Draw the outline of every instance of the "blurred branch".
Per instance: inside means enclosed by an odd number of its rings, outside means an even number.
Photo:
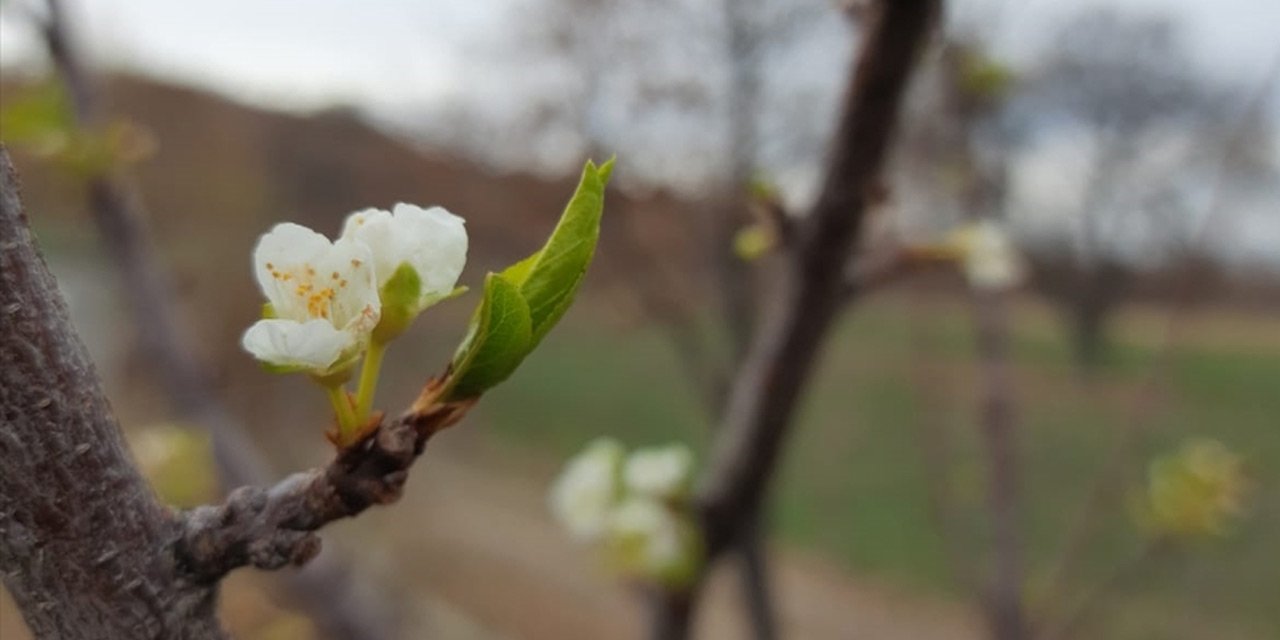
[[[669,265],[663,248],[646,239],[639,225],[638,215],[633,209],[621,215],[626,227],[623,240],[614,244],[615,250],[623,252],[623,262],[647,267],[631,271],[628,281],[642,312],[651,321],[663,330],[690,382],[697,388],[699,404],[709,420],[713,420],[721,403],[727,374],[724,366],[709,347],[707,339],[698,329],[696,320],[690,308],[692,303],[677,292],[683,284],[677,280],[686,276]]]
[[[1020,640],[1028,636],[1023,600],[1023,575],[1018,515],[1018,489],[1020,485],[1014,412],[1014,392],[1009,360],[1010,341],[1008,301],[1004,291],[977,292],[974,298],[981,372],[981,422],[984,446],[989,459],[988,506],[992,522],[995,563],[990,590],[987,595],[989,620],[995,640]]]
[[[797,229],[796,243],[783,264],[776,305],[756,329],[732,387],[710,460],[697,497],[708,567],[737,542],[756,517],[778,462],[784,438],[827,331],[844,301],[844,264],[859,235],[870,189],[880,173],[898,117],[898,107],[912,69],[939,9],[939,0],[900,0],[880,3],[876,16],[870,20],[860,56],[852,66],[843,110],[819,198]],[[689,593],[667,594],[655,615],[654,635],[661,638],[682,638],[688,635],[698,584]]]
[[[883,249],[872,250],[856,256],[846,268],[843,295],[850,299],[863,296],[888,287],[908,277],[942,266],[950,265],[950,261],[917,255],[908,248],[897,246],[890,246]]]
[[[923,308],[925,302],[922,294],[915,292],[913,296],[911,313],[913,333],[912,379],[913,387],[917,390],[923,416],[919,421],[917,443],[921,450],[930,516],[938,531],[944,557],[953,582],[965,593],[978,593],[976,576],[973,555],[965,529],[961,526],[959,510],[952,484],[955,455],[954,436],[941,420],[937,399],[943,397],[935,357],[935,351],[926,330],[926,322],[935,315]]]
[[[156,257],[138,195],[117,172],[99,173],[88,180],[89,204],[105,246],[121,272],[126,298],[135,324],[141,352],[153,368],[175,411],[184,419],[210,432],[220,482],[226,491],[238,486],[263,484],[272,477],[267,464],[238,421],[212,393],[213,385],[205,366],[194,357],[186,336],[182,335],[166,269]],[[339,556],[332,553],[305,572],[289,575],[286,582],[298,602],[331,638],[385,640],[394,637],[395,622],[384,597],[364,595],[377,592],[363,587]],[[80,58],[60,0],[47,0],[47,11],[41,29],[48,50],[70,98],[79,128],[93,130],[105,124],[96,86]]]
[[[1147,542],[1135,556],[1116,566],[1110,574],[1080,599],[1070,611],[1063,615],[1062,619],[1042,633],[1036,635],[1037,640],[1069,640],[1077,635],[1081,627],[1106,601],[1106,596],[1111,595],[1127,581],[1133,578],[1160,556],[1167,552],[1168,546],[1160,540]]]

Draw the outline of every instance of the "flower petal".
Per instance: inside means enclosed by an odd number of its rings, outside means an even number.
[[[415,269],[422,283],[422,297],[446,295],[452,291],[465,264],[468,242],[463,219],[440,207],[425,208],[398,202],[391,212],[375,209],[367,209],[351,214],[344,225],[343,238],[353,238],[367,245],[373,253],[379,288],[385,284],[402,264],[407,262]]]
[[[329,320],[337,328],[363,334],[371,332],[378,322],[381,309],[373,255],[369,247],[350,238],[344,237],[335,242],[329,251],[315,263],[317,274],[316,291],[333,291],[329,306]]]
[[[687,491],[692,480],[693,456],[691,452],[685,445],[673,444],[665,447],[641,449],[632,453],[627,460],[624,470],[624,480],[627,487],[632,492],[661,499],[672,499],[680,497]]]
[[[398,238],[412,238],[412,244],[405,248],[403,260],[409,262],[417,271],[422,281],[424,295],[445,295],[452,291],[465,265],[468,243],[464,220],[441,207],[422,208],[411,204],[399,203],[392,209]]]
[[[253,254],[254,273],[261,290],[280,317],[301,319],[305,314],[297,314],[297,297],[287,294],[297,284],[292,281],[290,272],[299,266],[313,261],[330,250],[331,244],[326,237],[306,227],[293,223],[280,223],[259,239]]]
[[[549,505],[554,515],[569,531],[574,537],[584,541],[596,539],[603,533],[607,525],[609,514],[620,493],[619,478],[624,452],[620,444],[608,438],[600,438],[591,443],[568,463],[553,485],[549,497]]]
[[[358,339],[353,333],[336,329],[329,321],[320,319],[301,323],[296,321],[279,319],[268,319],[258,321],[246,331],[242,339],[242,346],[258,359],[274,366],[322,371],[334,364],[345,351],[356,345]]]

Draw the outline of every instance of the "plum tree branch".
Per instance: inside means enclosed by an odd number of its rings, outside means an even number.
[[[859,237],[867,204],[873,199],[898,118],[899,106],[911,72],[940,8],[940,0],[900,0],[881,2],[867,18],[868,26],[859,56],[851,67],[844,105],[819,197],[807,215],[796,223],[794,240],[788,244],[775,304],[756,329],[732,386],[708,466],[697,493],[697,506],[706,546],[707,566],[736,544],[759,512],[766,491],[772,479],[797,406],[829,327],[846,300],[846,260]],[[657,598],[652,631],[656,638],[682,638],[688,636],[698,585],[689,591]]]
[[[179,572],[168,547],[179,531],[178,520],[158,502],[132,463],[88,354],[73,329],[55,282],[36,248],[21,204],[16,177],[5,150],[0,146],[0,418],[0,575],[36,638],[82,639],[177,638],[196,640],[224,638],[215,616],[215,590],[195,583]]]
[[[136,326],[140,350],[157,372],[156,378],[175,410],[184,419],[209,431],[220,483],[227,492],[244,485],[261,485],[272,479],[271,469],[241,424],[212,391],[213,386],[204,366],[193,354],[188,338],[180,330],[179,313],[170,293],[171,288],[148,233],[140,197],[121,176],[107,172],[88,179],[89,205],[104,244],[121,273],[126,299]],[[387,640],[395,636],[396,621],[392,605],[375,589],[363,585],[342,555],[330,552],[303,572],[287,574],[284,583],[298,605],[306,610],[320,629],[334,639]],[[47,14],[40,25],[45,45],[70,99],[77,126],[90,132],[104,125],[100,98],[91,74],[82,62],[61,0],[47,0]]]
[[[820,195],[809,214],[802,220],[778,296],[782,300],[757,331],[742,369],[734,383],[718,442],[698,497],[711,556],[718,554],[734,538],[744,517],[758,507],[776,464],[782,441],[827,329],[845,300],[845,261],[858,238],[867,199],[879,176],[898,117],[898,108],[913,65],[940,4],[937,0],[883,2],[872,19],[858,60],[853,66],[843,112]]]

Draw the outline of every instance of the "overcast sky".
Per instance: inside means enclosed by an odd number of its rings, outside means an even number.
[[[523,0],[121,0],[67,0],[79,26],[93,46],[96,58],[222,91],[248,101],[290,108],[311,108],[339,102],[360,106],[405,105],[465,93],[469,76],[476,71],[464,53],[467,45],[502,27],[504,17]],[[1032,58],[1055,23],[1089,5],[1108,6],[1178,16],[1199,62],[1210,72],[1243,81],[1259,76],[1280,51],[1280,0],[1126,0],[1107,2],[1096,0],[964,0],[952,4],[961,17],[1000,6],[1001,21],[995,31],[999,51],[1013,61]],[[19,9],[40,0],[6,0],[0,10],[0,59],[10,64],[38,51]]]
[[[405,121],[405,113],[420,120],[440,105],[474,102],[519,104],[511,63],[476,53],[503,41],[514,20],[527,20],[531,14],[518,9],[534,0],[64,0],[94,60],[217,91],[240,101],[278,109],[307,110],[336,105],[352,106],[383,120]],[[1203,73],[1242,86],[1257,86],[1280,59],[1280,0],[960,0],[950,3],[953,22],[983,23],[999,57],[1015,66],[1030,65],[1045,47],[1057,25],[1085,8],[1107,6],[1140,13],[1172,16],[1181,28],[1193,61]],[[41,60],[43,55],[23,12],[23,6],[41,6],[41,0],[1,0],[0,5],[0,63],[9,68]],[[1246,237],[1256,254],[1280,254],[1280,215],[1258,214],[1263,234]],[[785,75],[828,77],[833,97],[840,76],[838,56],[819,56],[818,64],[805,64]],[[649,164],[689,174],[686,167],[662,158]],[[1280,88],[1276,86],[1267,108],[1280,117]],[[670,139],[688,141],[691,137],[667,129]],[[1280,156],[1280,134],[1271,143]],[[829,30],[837,40],[846,38],[840,30]]]

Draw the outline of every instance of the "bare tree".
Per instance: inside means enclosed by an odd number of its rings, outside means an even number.
[[[1216,169],[1201,164],[1205,144],[1214,145],[1228,136],[1223,126],[1234,92],[1196,77],[1174,24],[1164,19],[1128,17],[1115,11],[1086,11],[1061,27],[1053,54],[1024,81],[1006,116],[1012,119],[1040,121],[1045,131],[1079,131],[1091,149],[1091,159],[1073,216],[1076,226],[1074,236],[1042,248],[1045,255],[1058,255],[1059,269],[1045,271],[1045,289],[1060,300],[1072,332],[1079,363],[1087,369],[1105,359],[1107,319],[1130,292],[1136,269],[1155,252],[1166,251],[1188,241],[1176,234],[1189,230],[1184,202],[1191,197],[1187,187]]]

